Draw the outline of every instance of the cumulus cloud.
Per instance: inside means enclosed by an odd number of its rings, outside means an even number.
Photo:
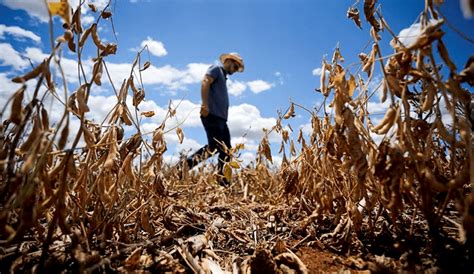
[[[240,159],[242,161],[241,166],[245,167],[246,166],[255,164],[256,160],[256,153],[252,152],[245,152],[241,154]]]
[[[422,31],[422,28],[421,23],[417,23],[413,24],[409,27],[401,30],[398,36],[399,39],[401,43],[407,47],[409,47],[414,44],[417,40]],[[435,24],[439,21],[432,19],[431,19],[429,23],[430,24]]]
[[[206,72],[210,65],[209,64],[197,63],[192,63],[188,64],[185,70],[180,73],[182,73],[181,78],[181,82],[184,84],[192,84],[201,82]]]
[[[314,70],[313,68],[312,74],[316,76],[320,76],[322,72],[322,69],[320,68],[315,68]]]
[[[386,110],[387,110],[391,103],[390,104],[390,100],[386,100],[386,101],[382,103],[382,102],[369,101],[367,104],[367,109],[370,114],[384,114]]]
[[[88,25],[92,24],[96,19],[92,16],[90,15],[86,15],[81,17],[81,22],[82,24],[87,26]]]
[[[22,57],[19,52],[16,51],[10,44],[6,43],[0,43],[0,66],[11,66],[16,70],[20,70],[25,68],[29,66],[29,62]]]
[[[232,137],[231,142],[232,145],[234,146],[238,144],[244,144],[245,146],[245,148],[243,149],[250,151],[255,151],[258,149],[258,145],[257,141],[260,141],[258,140],[253,140],[245,137],[239,136],[237,137]]]
[[[180,90],[186,90],[188,85],[199,83],[205,74],[210,64],[198,63],[191,63],[182,69],[167,65],[159,67],[152,65],[146,70],[141,72],[144,85],[154,85],[163,86],[173,91]],[[41,49],[33,47],[28,47],[22,54],[16,50],[9,43],[0,43],[0,66],[11,66],[15,70],[22,70],[30,65],[25,57],[29,58],[34,64],[42,62],[49,54],[44,53]],[[107,68],[110,73],[114,87],[120,87],[124,79],[128,78],[132,68],[131,63],[119,63],[107,62]],[[78,83],[77,64],[77,60],[61,57],[61,64],[66,75],[66,78],[69,83]],[[90,77],[94,63],[89,59],[83,59],[82,64],[87,77]],[[103,82],[107,84],[108,80],[104,74]],[[238,84],[236,88],[241,88]]]
[[[229,79],[230,80],[227,80],[228,93],[234,96],[240,96],[247,88],[246,84],[242,82],[238,81],[233,81]]]
[[[85,2],[87,3],[91,3],[95,5],[99,10],[105,8],[106,6],[109,2],[109,0],[89,0]],[[79,2],[79,0],[70,0],[71,5],[72,4],[76,3],[76,4],[72,6],[76,6],[78,4],[75,2]]]
[[[166,130],[172,129],[178,126],[182,128],[191,127],[197,127],[201,125],[199,113],[199,109],[200,105],[187,100],[173,100],[171,103],[171,108],[176,109],[176,116],[169,118],[166,122]],[[151,132],[157,128],[164,120],[168,111],[168,105],[159,106],[154,100],[145,100],[139,106],[140,112],[148,111],[152,111],[156,114],[151,117],[142,119],[141,125],[143,132]],[[130,96],[127,102],[131,110],[133,108]],[[112,102],[116,99],[112,98]]]
[[[19,84],[13,83],[9,77],[8,78],[7,74],[2,72],[1,74],[0,72],[0,112],[6,104],[8,100],[13,94],[16,90],[17,90],[22,86]],[[3,114],[9,116],[9,110],[7,107],[6,112],[8,112]]]
[[[301,127],[299,127],[302,131],[305,136],[306,138],[306,136],[310,136],[312,134],[312,130],[313,131],[311,122],[308,123],[306,123],[299,126]]]
[[[173,90],[181,90],[185,89],[187,85],[199,83],[202,79],[209,65],[200,63],[192,63],[187,65],[185,69],[179,69],[174,67],[170,65],[166,65],[161,67],[150,66],[150,68],[146,70],[142,73],[144,84],[157,85],[163,85]]]
[[[28,47],[25,51],[24,56],[28,58],[34,63],[38,63],[43,62],[44,59],[48,57],[48,54],[43,53],[41,49],[37,48]]]
[[[176,68],[170,65],[159,67],[152,65],[145,71],[141,72],[144,85],[160,85],[173,90],[185,90],[188,85],[199,83],[204,75],[209,65],[208,64],[192,63],[182,69]],[[107,62],[107,66],[115,86],[119,86],[122,84],[123,80],[129,77],[131,70],[131,63],[115,63]],[[93,63],[89,63],[90,69]]]
[[[146,47],[144,46],[148,46],[148,49],[151,54],[157,56],[157,57],[161,57],[167,55],[168,53],[164,46],[164,45],[162,42],[158,41],[155,40],[150,37],[147,37],[147,39],[141,42],[140,49]]]
[[[242,105],[232,106],[229,109],[229,116],[228,123],[231,135],[235,137],[240,137],[245,136],[249,140],[256,140],[258,143],[263,136],[263,128],[268,129],[272,128],[276,123],[276,119],[272,117],[268,118],[262,117],[262,116],[259,110],[256,106],[248,104],[240,104]]]
[[[243,94],[245,90],[246,91],[248,86],[252,92],[256,94],[260,93],[273,87],[273,84],[271,84],[262,80],[256,80],[247,82],[235,81],[228,79],[230,80],[227,80],[228,93],[234,96],[239,96]],[[283,82],[280,78],[280,84],[283,84]],[[276,74],[280,75],[280,72]]]
[[[172,100],[172,107],[177,107],[176,111],[176,115],[170,120],[169,125],[172,127],[178,126],[178,124],[182,124],[183,127],[197,127],[201,125],[200,114],[199,115],[200,108],[200,104],[194,103],[188,100]]]
[[[21,1],[17,0],[0,0],[0,4],[2,4],[13,10],[23,10],[27,12],[29,16],[37,19],[41,22],[44,23],[48,22],[49,18],[48,11],[44,1],[22,0]],[[97,9],[101,10],[108,4],[109,0],[89,0],[84,3],[86,4],[90,3],[95,5]],[[79,4],[79,0],[69,0],[69,5],[75,9]],[[83,10],[88,10],[87,8]]]
[[[171,141],[171,143],[175,143],[176,145],[175,152],[179,153],[180,152],[188,152],[193,153],[202,147],[203,145],[196,141],[196,140],[186,137],[186,134],[181,144],[179,144],[177,135],[174,132],[166,139]]]
[[[27,38],[32,40],[37,43],[41,42],[41,38],[37,35],[30,31],[29,31],[17,26],[7,26],[3,24],[0,24],[0,39],[5,39],[4,35],[7,34],[12,36],[17,39]]]
[[[312,70],[312,75],[317,76],[321,76],[322,72],[322,68],[319,67]],[[330,74],[329,73],[329,71],[325,71],[326,75]]]
[[[420,23],[416,23],[407,28],[401,30],[398,36],[399,39],[401,43],[402,43],[407,47],[408,47],[414,43],[421,32],[421,25]]]
[[[62,68],[67,81],[67,82],[76,84],[78,81],[78,64],[77,60],[67,58],[63,57],[60,62]],[[39,48],[27,47],[23,55],[31,60],[34,64],[38,64],[42,62],[46,57],[47,59],[49,55],[45,53]],[[90,60],[83,60],[82,63],[84,72],[89,78],[92,72],[93,62]],[[50,62],[52,70],[58,78],[62,77],[61,73],[55,62]],[[94,90],[98,90],[100,87],[94,87]]]
[[[257,94],[266,90],[270,89],[272,86],[273,85],[269,83],[262,80],[255,80],[247,83],[251,91]]]
[[[170,65],[159,67],[152,65],[146,70],[142,72],[143,85],[161,85],[173,90],[185,90],[188,85],[199,83],[210,65],[201,63],[191,63],[182,69],[176,68]],[[0,66],[11,66],[17,71],[29,66],[29,62],[23,56],[28,57],[34,63],[41,63],[48,55],[38,48],[29,47],[21,54],[14,49],[10,44],[4,43],[0,43]],[[107,62],[107,68],[110,73],[113,83],[116,87],[120,87],[124,79],[128,78],[132,68],[131,63],[119,63]],[[69,83],[77,83],[77,61],[63,57],[61,60],[61,64],[66,75],[66,78]],[[91,60],[83,60],[82,63],[85,73],[89,78],[94,64]],[[103,75],[103,82],[108,83],[107,79]]]
[[[7,0],[2,0],[1,3],[11,9],[16,10],[22,10],[26,11],[29,15],[40,20],[42,22],[47,22],[48,20],[48,15],[47,8],[44,1],[29,1]]]
[[[7,106],[7,102],[10,98],[21,86],[21,84],[12,83],[10,76],[5,73],[0,73],[0,112],[5,106],[5,111],[2,115],[2,119],[6,119],[10,116],[11,108],[11,100]],[[51,95],[51,93],[47,93],[43,100],[43,104],[48,114],[51,127],[55,127],[63,115],[64,105]],[[78,119],[71,116],[69,127],[70,131],[69,139],[67,144],[71,144],[72,140],[79,128],[80,123]],[[30,101],[36,87],[36,80],[27,81],[27,87],[25,92],[24,103],[25,104]],[[41,86],[39,92],[42,96],[46,91],[45,87]],[[56,93],[61,94],[64,93],[58,88]],[[85,142],[81,141],[78,146],[83,146]]]

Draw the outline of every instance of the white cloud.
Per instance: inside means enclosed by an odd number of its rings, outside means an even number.
[[[48,55],[44,53],[39,49],[38,48],[34,48],[28,47],[25,51],[24,55],[28,58],[34,63],[38,63],[43,62],[44,59],[48,57]]]
[[[165,163],[169,165],[173,165],[177,163],[180,159],[179,160],[179,155],[175,154],[165,154],[163,157],[164,164]]]
[[[176,108],[176,115],[166,121],[166,126],[165,131],[178,126],[182,128],[189,127],[197,127],[201,125],[199,113],[199,105],[187,100],[179,101],[181,100],[173,100],[172,103],[172,108]],[[148,118],[143,118],[141,125],[144,132],[151,132],[159,126],[165,118],[168,111],[168,105],[159,106],[152,100],[147,100],[142,102],[139,106],[140,112],[149,111],[155,111],[155,116]],[[130,109],[133,110],[133,107],[131,103],[132,99],[130,95],[127,103]]]
[[[246,89],[247,87],[245,83],[238,81],[233,81],[229,79],[227,82],[228,92],[230,94],[234,96],[238,96],[242,94]]]
[[[13,10],[23,10],[27,12],[30,16],[37,19],[41,22],[44,23],[48,22],[49,18],[47,8],[43,0],[0,0],[0,4],[2,4]],[[102,10],[108,4],[109,0],[88,0],[83,7],[84,14],[90,10],[86,7],[88,3],[94,4],[98,10]],[[68,0],[70,5],[74,10],[79,4],[79,0]],[[47,2],[55,2],[49,0]]]
[[[407,47],[409,47],[416,43],[422,32],[422,28],[421,23],[416,23],[414,24],[413,24],[409,27],[401,30],[398,36],[399,39],[401,43]],[[430,24],[434,24],[438,23],[438,21],[433,19],[431,19],[429,23]]]
[[[168,52],[167,51],[165,48],[163,43],[159,41],[154,40],[150,37],[147,37],[147,39],[141,42],[141,48],[143,48],[148,45],[148,49],[151,54],[157,56],[157,57],[161,57],[167,55]]]
[[[374,102],[372,101],[368,102],[367,107],[368,112],[371,114],[376,114],[385,113],[385,112],[388,108],[390,105],[390,100],[386,100],[384,103],[378,102]]]
[[[21,85],[13,83],[10,78],[6,73],[0,73],[0,112],[6,105],[5,111],[3,114],[2,119],[6,119],[10,116],[11,108],[11,100],[8,106],[6,104],[8,99],[19,89]],[[60,120],[64,112],[64,106],[48,92],[44,98],[43,104],[48,114],[50,123],[50,127],[55,127]],[[70,131],[68,142],[70,144],[78,131],[80,123],[78,119],[70,116],[69,132]],[[33,80],[28,83],[23,103],[24,105],[31,100],[31,97],[36,87],[36,80]],[[41,98],[46,91],[45,87],[41,86],[39,92]],[[84,146],[84,142],[82,140],[78,145],[79,147]],[[64,94],[58,87],[57,92],[59,94]],[[57,138],[59,138],[58,134]]]
[[[269,83],[262,80],[256,80],[248,82],[247,83],[252,92],[256,93],[257,94],[266,90],[270,89],[272,86],[273,85]]]
[[[237,106],[231,106],[229,109],[229,118],[228,123],[231,135],[231,136],[236,137],[240,137],[245,136],[248,140],[252,140],[259,143],[264,134],[262,129],[264,128],[269,129],[276,124],[276,118],[266,118],[262,117],[259,110],[256,106],[248,104],[242,104]]]
[[[0,25],[0,39],[4,39],[4,35],[7,34],[11,35],[16,38],[18,39],[24,38],[28,38],[38,43],[41,42],[41,38],[37,35],[30,31],[29,31],[17,26],[8,26],[1,24]]]
[[[401,43],[403,43],[407,48],[411,45],[416,41],[418,37],[421,32],[421,25],[420,23],[416,23],[407,28],[401,30],[398,36],[399,39]]]
[[[2,0],[1,3],[11,9],[16,10],[25,10],[29,15],[38,19],[42,22],[47,22],[48,20],[48,14],[46,6],[44,1],[28,1],[8,0]]]
[[[281,165],[283,161],[283,160],[282,156],[276,155],[272,155],[272,160],[274,169],[275,168],[279,168]]]
[[[86,2],[94,4],[98,10],[104,9],[109,2],[109,0],[90,0],[86,1]],[[77,6],[78,0],[69,0],[69,1],[73,6]],[[72,3],[76,3],[75,5]]]
[[[142,72],[144,84],[151,84],[164,85],[173,90],[181,90],[185,89],[187,85],[192,84],[199,83],[202,79],[209,65],[200,63],[192,63],[187,65],[186,69],[181,70],[171,66],[167,65],[160,67],[151,66],[146,70]]]
[[[317,76],[321,76],[322,70],[322,68],[316,68],[312,70],[312,75]],[[327,77],[328,74],[329,76],[329,71],[326,70],[325,72]]]
[[[155,85],[161,85],[173,90],[185,90],[188,85],[199,83],[210,65],[201,63],[190,63],[183,69],[179,69],[169,65],[158,67],[152,65],[146,70],[141,73],[144,86]],[[29,62],[8,43],[0,43],[0,66],[11,66],[16,70],[21,70],[29,66]],[[123,80],[128,78],[132,68],[131,63],[117,63],[107,62],[107,68],[110,73],[113,83],[116,88],[120,88]],[[62,57],[61,62],[66,78],[69,83],[78,83],[77,60]],[[40,48],[28,47],[23,54],[26,57],[30,58],[33,64],[38,64],[50,55],[44,53]],[[93,62],[89,59],[83,59],[82,64],[87,78],[90,78],[93,66]],[[106,84],[109,82],[104,70],[102,82]]]
[[[313,68],[312,74],[316,76],[320,76],[322,72],[322,69],[320,68],[315,68],[314,70]]]
[[[304,137],[311,136],[312,132],[313,132],[313,130],[311,122],[308,123],[300,125],[300,127],[299,127],[306,136]]]
[[[104,120],[106,116],[113,108],[116,104],[117,102],[117,98],[115,95],[111,96],[104,96],[98,95],[100,96],[89,96],[88,105],[90,109],[90,112],[86,113],[86,118],[93,121],[97,123],[102,123]]]
[[[21,86],[20,84],[13,83],[9,77],[8,78],[7,74],[2,72],[1,74],[0,72],[0,111],[2,111],[4,107],[5,107],[8,100]],[[4,119],[9,116],[10,112],[10,108],[8,106],[5,110],[7,112],[3,113],[3,118]]]
[[[234,146],[238,144],[244,144],[245,146],[245,148],[244,149],[248,151],[257,151],[258,147],[258,142],[257,144],[256,140],[252,140],[248,138],[240,136],[236,136],[238,137],[232,137],[231,140],[231,144]]]
[[[380,145],[380,144],[382,141],[385,135],[379,135],[371,131],[369,131],[369,133],[372,139],[375,143],[376,145]]]
[[[82,24],[87,26],[91,24],[96,21],[95,17],[94,17],[90,15],[86,15],[81,17],[81,22]]]
[[[201,82],[207,70],[210,65],[201,63],[191,63],[187,65],[187,69],[183,71],[182,72],[182,80],[178,81],[184,84],[192,84]]]
[[[12,66],[14,69],[19,70],[23,69],[29,66],[29,62],[22,57],[19,52],[16,51],[10,44],[6,43],[0,43],[0,66]]]
[[[170,120],[169,125],[170,127],[174,127],[182,123],[181,127],[197,127],[201,125],[200,114],[199,115],[200,108],[200,104],[196,104],[188,100],[172,100],[172,106],[177,107],[176,112],[176,116]]]
[[[206,71],[201,68],[201,64],[188,64],[186,69],[181,70],[169,65],[158,67],[152,65],[145,71],[141,72],[144,86],[155,85],[162,85],[173,90],[181,90],[186,89],[186,85],[193,84],[200,82],[205,72],[200,75],[199,71]],[[132,67],[130,63],[117,63],[107,62],[107,67],[116,88],[120,87],[124,79],[129,77]],[[104,74],[103,81],[108,83],[108,80]],[[88,66],[92,67],[93,63],[89,63]],[[203,66],[207,68],[207,65]]]
[[[278,83],[281,85],[285,84],[284,83],[284,79],[281,72],[277,71],[274,75],[278,78]]]
[[[76,60],[63,57],[60,59],[60,63],[67,81],[70,83],[78,83],[78,64]],[[42,62],[46,58],[50,55],[44,53],[41,49],[29,47],[25,51],[24,55],[31,60],[34,64],[38,64]],[[87,77],[89,77],[92,71],[93,63],[91,60],[83,60],[82,62],[84,71]],[[55,75],[60,78],[61,77],[61,73],[57,65],[54,61],[50,61],[50,66]],[[99,90],[99,87],[95,86],[94,85],[93,90]],[[106,76],[104,74],[103,78],[104,80]]]
[[[250,152],[245,152],[243,153],[242,153],[239,159],[242,161],[241,166],[244,167],[252,163],[255,164],[256,160],[256,153]]]
[[[177,135],[173,132],[172,136],[174,137],[166,139],[169,140],[175,139],[174,143],[177,143],[175,150],[178,153],[183,151],[193,153],[202,147],[203,145],[193,139],[185,137],[182,144],[179,144]]]

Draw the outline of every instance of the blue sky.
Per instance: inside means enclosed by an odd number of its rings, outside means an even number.
[[[162,118],[170,100],[185,99],[177,111],[178,117],[168,123],[169,127],[184,120],[183,128],[186,138],[183,144],[178,144],[176,134],[170,133],[167,137],[169,146],[168,159],[175,158],[181,149],[194,150],[205,143],[205,134],[199,122],[198,109],[200,102],[200,79],[208,66],[218,62],[218,56],[222,53],[235,51],[241,54],[246,65],[245,72],[231,75],[229,86],[231,107],[229,122],[233,144],[243,142],[248,144],[244,159],[250,160],[262,135],[262,127],[269,128],[274,125],[278,110],[284,111],[289,105],[289,99],[310,109],[318,107],[324,98],[313,90],[319,87],[319,76],[315,75],[324,55],[329,61],[335,48],[339,44],[346,66],[359,62],[358,54],[363,51],[368,53],[370,46],[364,49],[370,39],[369,27],[363,14],[363,0],[355,6],[360,10],[363,30],[358,29],[353,22],[346,18],[346,11],[355,1],[337,0],[187,0],[129,1],[121,0],[112,2],[111,9],[119,46],[117,54],[106,59],[114,75],[114,85],[118,86],[130,70],[130,65],[139,49],[147,43],[150,48],[151,68],[143,72],[147,102],[140,106],[141,111],[153,110],[158,114],[150,119],[143,119],[142,123],[144,132],[153,130]],[[38,64],[50,50],[48,26],[42,1],[28,1],[0,0],[0,106],[4,105],[16,87],[8,80],[28,70],[28,63],[21,59],[26,56]],[[404,0],[379,1],[385,19],[396,34],[414,24],[424,7],[424,1]],[[113,104],[113,93],[104,76],[102,86],[92,89],[89,118],[100,122]],[[474,52],[474,46],[460,37],[445,25],[444,41],[455,64],[460,68]],[[451,24],[470,37],[474,37],[474,19],[465,19],[458,1],[449,0],[441,6],[441,10]],[[77,88],[77,76],[74,78],[75,56],[64,47],[64,64],[69,70],[68,81],[70,90]],[[310,116],[297,108],[297,116],[289,121],[296,134],[301,126],[307,130]],[[111,21],[102,21],[99,31],[100,36],[107,41],[115,41],[112,31]],[[381,48],[384,55],[394,53],[389,44],[391,35],[386,30],[382,34]],[[86,29],[97,15],[87,10],[83,15],[83,25]],[[375,97],[372,102],[374,112],[382,111],[386,106]],[[55,17],[55,37],[61,35],[61,20]],[[93,46],[88,46],[84,52],[89,59],[94,55]],[[280,141],[277,136],[272,136],[273,146],[276,151]],[[92,1],[99,7],[104,7],[107,1]],[[351,69],[352,73],[358,68],[355,64]],[[78,1],[70,1],[74,8]]]

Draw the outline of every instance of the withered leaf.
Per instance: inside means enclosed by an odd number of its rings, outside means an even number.
[[[348,86],[348,94],[351,98],[353,95],[357,85],[356,82],[355,77],[351,74],[349,79]]]
[[[19,83],[23,83],[31,79],[36,78],[42,71],[43,73],[43,68],[46,64],[46,60],[42,62],[42,63],[35,67],[35,68],[24,75],[20,77],[16,77],[12,79],[12,82]]]
[[[101,14],[102,18],[107,19],[111,17],[112,16],[112,12],[108,11],[109,10],[104,10]]]
[[[362,29],[359,12],[360,11],[356,8],[351,6],[347,11],[347,16],[348,18],[353,20],[356,25],[361,29]]]
[[[294,106],[293,102],[290,106],[289,110],[287,112],[284,116],[283,118],[285,119],[289,119],[291,117],[295,117],[294,110]]]
[[[375,0],[364,0],[364,12],[366,19],[374,28],[376,32],[380,31],[380,25],[378,21],[376,19],[374,15],[375,11],[375,5],[377,1]]]
[[[97,10],[94,4],[90,3],[88,3],[88,5],[92,12],[96,12]]]
[[[178,137],[179,141],[179,142],[181,145],[184,139],[184,134],[181,128],[178,127],[176,130],[176,133]]]
[[[151,62],[150,61],[146,61],[143,66],[140,70],[140,71],[144,71],[145,70],[151,66]]]
[[[24,93],[26,89],[26,85],[24,85],[16,92],[15,93],[12,104],[10,116],[10,121],[18,125],[20,124],[23,119],[23,111],[22,102],[24,97]]]
[[[144,111],[146,112],[141,112],[141,115],[147,117],[152,117],[156,114],[155,113],[154,111]]]

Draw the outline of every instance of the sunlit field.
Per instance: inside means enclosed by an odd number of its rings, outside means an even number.
[[[474,202],[473,113],[474,56],[467,60],[464,67],[456,66],[449,57],[454,48],[446,48],[442,35],[452,31],[438,11],[438,1],[428,0],[419,18],[420,33],[408,42],[402,42],[391,29],[374,0],[366,0],[347,9],[348,20],[354,20],[354,30],[365,20],[372,39],[355,64],[344,64],[344,44],[321,59],[320,84],[314,90],[326,98],[323,103],[310,109],[290,100],[286,111],[280,112],[273,127],[266,130],[259,144],[255,162],[246,165],[238,156],[246,144],[236,144],[227,150],[232,159],[224,165],[224,175],[233,181],[227,189],[217,184],[217,166],[210,161],[191,171],[181,170],[163,159],[168,146],[163,135],[174,131],[181,143],[187,132],[180,127],[165,127],[180,106],[170,105],[160,126],[150,132],[141,131],[142,118],[156,115],[139,107],[148,96],[141,75],[151,66],[146,46],[138,52],[121,86],[113,86],[107,67],[108,59],[117,53],[117,43],[102,40],[98,33],[100,25],[114,19],[110,6],[98,10],[94,5],[71,6],[72,13],[60,37],[50,37],[53,49],[48,58],[11,80],[22,85],[0,109],[0,272],[62,271],[73,272],[143,271],[157,273],[305,273],[351,270],[378,272],[423,271],[472,273],[474,269]],[[102,123],[87,119],[89,94],[105,83],[111,83],[117,99]],[[71,90],[66,84],[61,58],[64,51],[73,53],[78,64],[76,86]],[[375,120],[368,103],[377,90],[390,107]],[[311,135],[305,136],[302,130],[290,127],[296,113],[311,117]],[[92,24],[81,23],[81,9],[92,9],[96,19]],[[269,134],[282,135],[280,151],[271,150]],[[58,121],[53,123],[45,100],[54,100],[60,108],[54,110]],[[95,48],[96,56],[88,60],[81,54],[85,48]],[[380,32],[391,33],[392,41],[380,40]],[[93,62],[93,71],[85,71],[84,61]],[[273,155],[282,156],[281,164],[273,165]],[[380,43],[389,44],[392,51],[382,52]],[[132,133],[124,133],[124,126],[132,127]],[[63,76],[54,81],[54,70]]]

